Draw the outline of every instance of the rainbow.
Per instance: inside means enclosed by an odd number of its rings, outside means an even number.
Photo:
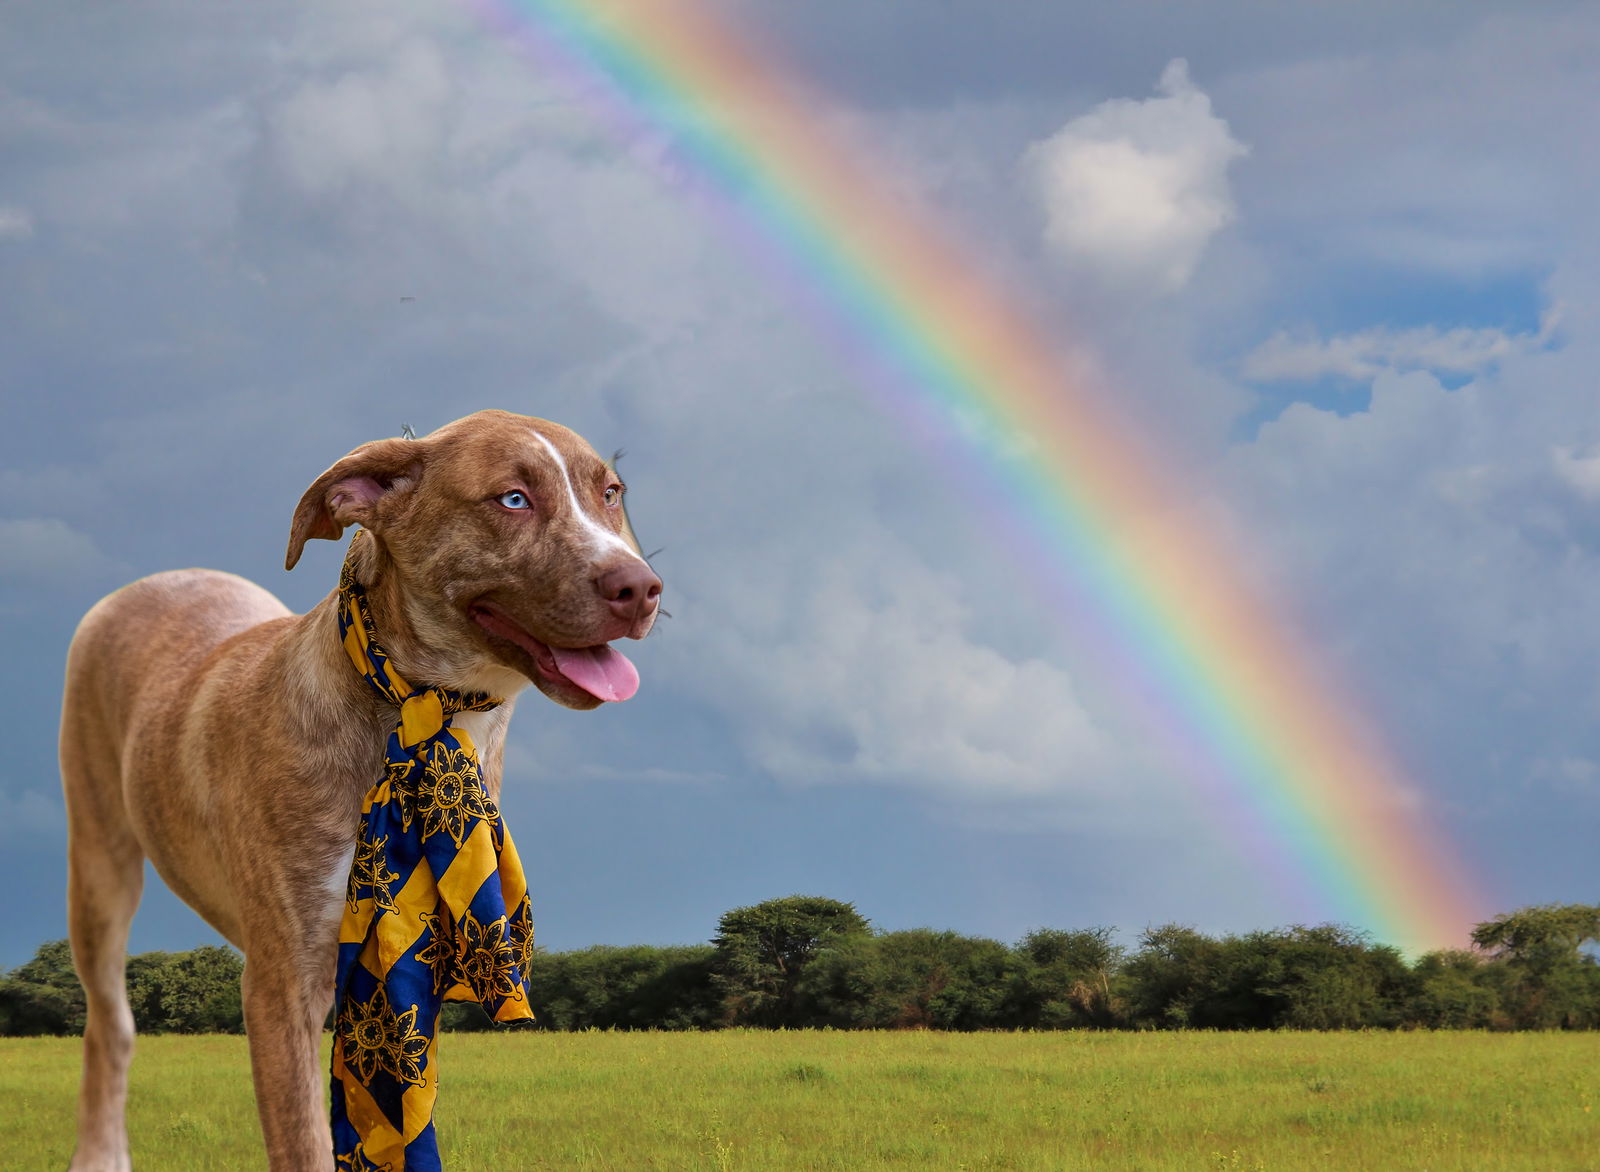
[[[893,409],[985,473],[1032,552],[1054,571],[1053,580],[1087,605],[1139,682],[1135,688],[1227,829],[1265,868],[1303,919],[1349,922],[1409,951],[1464,944],[1469,926],[1486,911],[1449,850],[1424,817],[1420,793],[1356,705],[1333,684],[1294,625],[1247,579],[1236,541],[1220,524],[1198,524],[1186,481],[1108,406],[1112,398],[1084,372],[1074,372],[1050,336],[954,236],[907,200],[896,198],[840,137],[827,132],[800,84],[773,57],[689,0],[474,0],[472,8],[613,124],[624,138],[665,137],[701,193],[734,215],[746,241],[782,270],[872,361],[875,388]]]

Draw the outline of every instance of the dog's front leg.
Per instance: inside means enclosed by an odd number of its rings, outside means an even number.
[[[318,1055],[324,1020],[332,1004],[336,954],[326,947],[316,950],[296,949],[286,942],[247,959],[241,987],[257,1105],[272,1172],[326,1172],[334,1167],[332,1144],[326,1101],[327,1077]]]

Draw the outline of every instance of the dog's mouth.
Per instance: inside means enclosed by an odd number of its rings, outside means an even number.
[[[539,674],[551,682],[568,684],[602,701],[620,702],[631,698],[639,687],[638,671],[628,658],[607,644],[576,648],[555,647],[536,639],[499,608],[481,599],[468,608],[469,616],[492,636],[515,644],[530,656]]]

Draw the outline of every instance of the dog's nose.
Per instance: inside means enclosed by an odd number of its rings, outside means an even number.
[[[633,623],[651,614],[657,606],[662,587],[660,579],[640,560],[609,570],[597,579],[598,589],[612,611],[618,618]]]

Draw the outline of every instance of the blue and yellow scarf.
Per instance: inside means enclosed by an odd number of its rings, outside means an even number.
[[[437,1020],[443,1001],[479,1001],[497,1023],[531,1018],[522,976],[532,949],[533,926],[523,870],[503,822],[479,775],[475,748],[467,730],[451,728],[454,713],[491,710],[499,699],[436,688],[414,688],[401,677],[376,639],[364,590],[353,578],[354,551],[365,531],[356,532],[340,581],[339,627],[343,644],[356,668],[378,693],[399,707],[399,722],[387,739],[384,777],[366,794],[340,931],[332,1069],[332,1130],[338,1169],[396,1172],[441,1168],[432,1114],[437,1092]]]

